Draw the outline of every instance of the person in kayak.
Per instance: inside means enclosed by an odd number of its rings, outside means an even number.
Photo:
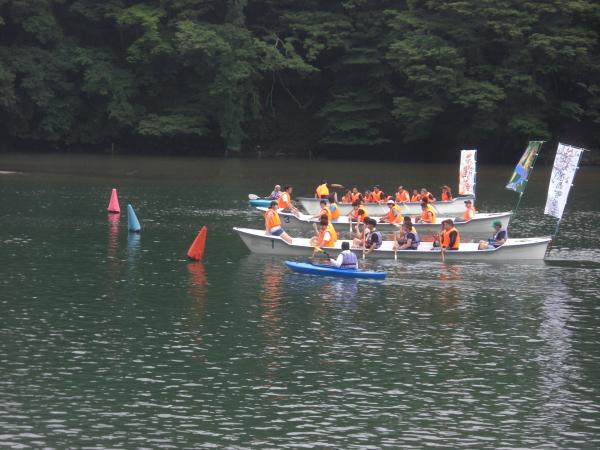
[[[281,186],[277,184],[277,185],[274,186],[274,189],[270,195],[269,195],[268,199],[273,200],[278,200],[281,195]]]
[[[441,233],[440,238],[441,246],[443,250],[458,250],[460,245],[460,235],[458,231],[454,226],[452,219],[447,219],[442,222],[443,229]]]
[[[410,222],[404,222],[402,225],[402,231],[399,237],[394,244],[394,250],[416,250],[420,242],[420,238],[414,228]]]
[[[491,238],[486,241],[479,241],[479,250],[493,249],[499,247],[505,243],[508,237],[508,234],[506,229],[502,227],[502,222],[499,220],[497,220],[492,223],[495,231]]]
[[[291,212],[296,216],[300,215],[298,209],[293,206],[291,200],[291,196],[293,189],[293,187],[289,185],[285,185],[283,191],[277,201],[279,209],[282,209],[282,212]]]
[[[283,240],[289,244],[292,244],[292,238],[282,229],[281,225],[281,221],[277,211],[278,207],[278,201],[272,201],[268,209],[265,214],[265,222],[266,234],[273,236],[280,236]]]
[[[341,243],[342,252],[338,255],[337,259],[330,259],[331,264],[337,268],[346,269],[351,269],[358,270],[358,260],[355,254],[350,250],[350,246],[349,242],[345,241]]]

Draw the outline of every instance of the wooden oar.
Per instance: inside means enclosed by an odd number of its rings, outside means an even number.
[[[343,189],[344,187],[343,185],[339,184],[332,184],[334,183],[330,184],[331,187],[336,188]]]

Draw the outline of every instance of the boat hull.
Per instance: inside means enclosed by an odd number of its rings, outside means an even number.
[[[299,273],[321,276],[362,279],[385,279],[387,273],[383,272],[363,271],[359,270],[339,269],[338,268],[299,262],[285,261],[285,264],[292,270]]]
[[[465,209],[464,201],[468,199],[475,201],[473,196],[462,196],[446,202],[438,201],[431,203],[438,215],[448,216],[453,217],[460,216],[464,213]],[[320,199],[312,198],[300,197],[296,199],[309,214],[317,214],[320,209]],[[389,207],[384,203],[367,203],[363,205],[370,216],[381,216],[387,213]],[[402,213],[406,215],[420,215],[422,211],[420,202],[409,202],[405,203],[398,203],[402,209]],[[347,215],[352,209],[352,205],[347,203],[338,203],[342,215]]]
[[[472,220],[465,222],[455,222],[455,226],[459,231],[463,240],[488,238],[494,232],[493,221],[500,220],[503,228],[508,228],[508,226],[513,212],[504,212],[502,213],[485,213],[477,214]],[[285,229],[302,231],[303,232],[314,232],[314,225],[318,224],[319,220],[307,214],[301,214],[297,216],[291,213],[280,212],[279,215]],[[415,223],[414,225],[417,232],[420,236],[425,237],[431,234],[439,233],[441,226],[441,221],[445,219],[440,216],[435,224],[425,224]],[[339,232],[349,231],[349,218],[345,216],[340,217],[331,222],[335,229]],[[379,218],[373,217],[378,220],[377,229],[383,233],[390,233],[398,231],[400,227],[392,224],[379,222]],[[258,208],[260,212],[265,212],[266,208]]]
[[[544,238],[527,238],[517,239],[511,238],[502,246],[495,249],[485,250],[477,250],[478,243],[461,243],[460,249],[456,251],[444,251],[446,261],[460,261],[465,260],[509,262],[520,260],[543,260],[550,238],[545,236]],[[292,244],[288,244],[279,237],[267,235],[261,230],[242,228],[233,228],[252,253],[286,256],[306,257],[312,255],[314,249],[307,238],[294,238]],[[381,247],[368,255],[368,259],[392,259],[437,260],[441,259],[440,250],[432,248],[432,243],[422,241],[417,250],[405,250],[393,251],[393,241],[384,241]],[[342,240],[338,240],[335,247],[323,248],[331,257],[336,257],[341,251]],[[352,249],[359,257],[362,253],[362,249]]]
[[[272,200],[268,199],[256,199],[254,200],[249,200],[249,204],[254,207],[263,207],[268,208],[270,205]]]

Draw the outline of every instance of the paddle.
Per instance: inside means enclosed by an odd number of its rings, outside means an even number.
[[[344,187],[343,185],[339,184],[332,184],[334,183],[330,184],[331,187],[336,188],[343,189]]]
[[[250,200],[257,200],[261,198],[258,195],[254,194],[248,194],[249,201]]]
[[[314,246],[313,249],[314,250],[313,255],[316,251],[316,253],[321,252],[325,254],[329,259],[332,259],[330,255],[325,251],[321,248],[317,246]]]

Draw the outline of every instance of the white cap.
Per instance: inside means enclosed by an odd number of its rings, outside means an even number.
[[[387,201],[387,204],[395,204],[394,200],[390,199]]]

